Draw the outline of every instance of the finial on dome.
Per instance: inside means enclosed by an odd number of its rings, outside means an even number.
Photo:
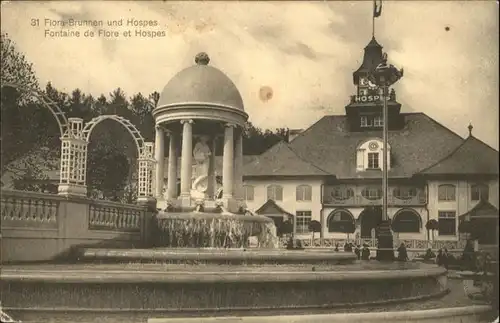
[[[471,123],[470,122],[468,128],[469,132],[469,136],[473,135],[472,134],[473,127]]]
[[[195,56],[195,63],[198,65],[208,65],[210,59],[207,53],[203,52],[199,53]]]

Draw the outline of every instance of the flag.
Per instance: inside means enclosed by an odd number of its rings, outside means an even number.
[[[381,15],[382,7],[382,0],[379,1],[379,3],[378,5],[376,0],[373,1],[374,6],[374,10],[373,14],[375,19]]]

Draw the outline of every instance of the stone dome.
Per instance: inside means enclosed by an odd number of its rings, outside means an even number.
[[[172,78],[163,89],[156,109],[175,107],[189,105],[196,105],[198,106],[206,104],[207,108],[217,106],[244,111],[244,106],[242,98],[237,88],[230,78],[218,69],[208,65],[210,59],[206,53],[199,53],[195,59],[196,65],[183,69]]]

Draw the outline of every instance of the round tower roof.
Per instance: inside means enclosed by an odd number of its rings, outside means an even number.
[[[208,65],[210,59],[206,53],[199,53],[195,58],[196,65],[184,69],[177,73],[166,85],[161,93],[157,107],[157,109],[193,104],[200,106],[207,103],[207,109],[214,105],[244,111],[244,106],[242,98],[237,88],[230,78],[217,68]]]

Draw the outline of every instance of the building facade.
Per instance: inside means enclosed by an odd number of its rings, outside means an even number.
[[[244,195],[248,208],[260,214],[270,213],[265,210],[272,200],[283,212],[283,221],[290,219],[294,224],[295,234],[299,237],[311,237],[308,226],[312,220],[321,222],[321,237],[344,239],[348,237],[366,239],[373,237],[381,216],[383,155],[387,153],[389,182],[388,197],[388,213],[395,236],[400,239],[437,240],[459,240],[459,216],[469,211],[481,200],[486,200],[498,209],[498,152],[473,136],[471,125],[467,139],[461,137],[423,113],[402,113],[394,89],[390,90],[388,100],[388,147],[383,147],[382,136],[383,123],[382,112],[383,91],[370,83],[367,78],[368,74],[382,58],[382,46],[373,38],[365,48],[363,63],[353,74],[353,80],[356,90],[345,110],[345,115],[331,115],[323,117],[309,128],[293,136],[288,142],[281,142],[244,165]],[[436,230],[427,231],[426,225],[431,219],[437,222]]]

